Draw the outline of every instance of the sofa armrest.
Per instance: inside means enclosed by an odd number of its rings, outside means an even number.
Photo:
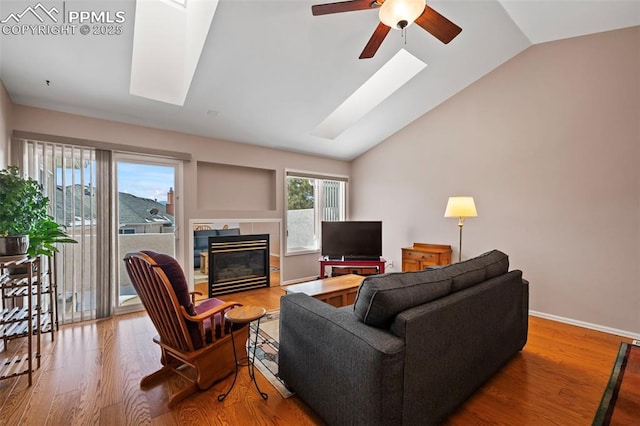
[[[521,271],[516,270],[490,279],[431,302],[408,309],[397,315],[390,329],[405,339],[405,393],[403,419],[407,424],[438,424],[516,354],[526,344],[527,330],[528,285],[523,281]]]
[[[352,307],[337,308],[301,293],[296,293],[281,297],[279,359],[279,375],[327,424],[401,424],[404,360],[404,341],[387,330],[372,327],[358,321],[353,313]]]
[[[526,344],[528,337],[528,329],[529,307],[529,281],[523,278],[522,281],[522,293],[523,291],[522,301],[523,305],[522,310],[522,339],[521,343],[520,350],[522,350]]]

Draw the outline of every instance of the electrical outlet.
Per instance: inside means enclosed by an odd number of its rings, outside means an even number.
[[[388,262],[387,260],[386,267],[387,268],[391,268],[389,269],[393,268],[393,262],[394,261],[390,260]]]

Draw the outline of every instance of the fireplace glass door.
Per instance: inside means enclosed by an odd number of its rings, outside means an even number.
[[[269,256],[269,234],[259,234],[257,235],[245,235],[209,237],[209,253],[208,257],[209,267],[209,298],[217,295],[264,287],[268,287],[270,283]]]

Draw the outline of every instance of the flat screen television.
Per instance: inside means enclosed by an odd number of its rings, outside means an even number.
[[[382,221],[322,221],[322,247],[321,254],[331,259],[371,259],[378,260],[382,254]]]

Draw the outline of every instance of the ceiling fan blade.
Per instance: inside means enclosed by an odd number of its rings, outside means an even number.
[[[352,1],[347,1],[324,4],[314,5],[312,7],[312,14],[315,16],[327,14],[346,12],[351,11],[366,10],[379,7],[375,0],[350,0]]]
[[[372,58],[375,54],[387,35],[391,29],[390,27],[381,22],[380,22],[374,32],[367,44],[358,58],[361,59]]]
[[[415,23],[444,43],[447,44],[461,32],[463,28],[461,28],[431,8],[427,5],[422,13],[415,21]]]

